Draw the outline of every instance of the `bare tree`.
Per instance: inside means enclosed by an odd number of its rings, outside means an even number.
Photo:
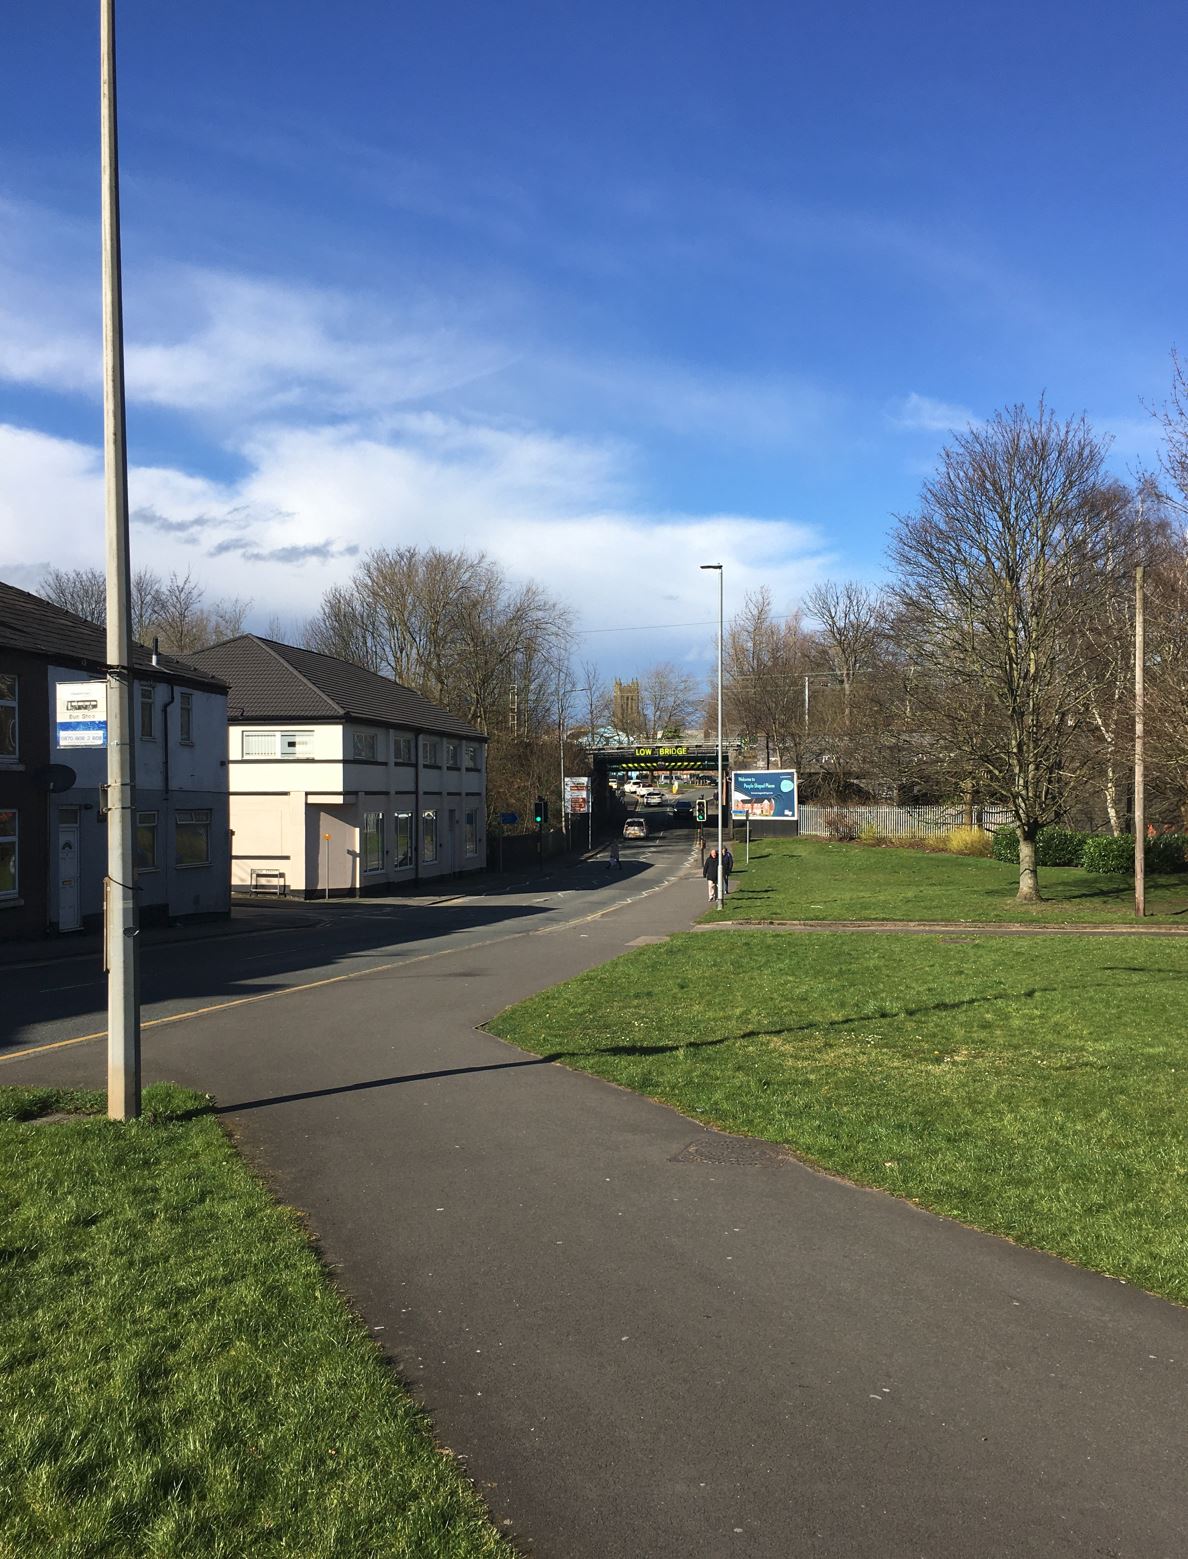
[[[559,792],[558,690],[569,690],[570,611],[533,582],[515,583],[485,554],[432,548],[377,548],[364,558],[347,584],[330,587],[305,632],[306,646],[351,660],[411,687],[489,734],[488,798],[491,811],[523,811],[525,795]]]
[[[1038,828],[1058,816],[1075,777],[1071,737],[1088,713],[1092,652],[1090,628],[1119,586],[1118,534],[1125,521],[1118,511],[1117,490],[1103,478],[1105,447],[1082,418],[1060,424],[1042,401],[1035,416],[1019,405],[997,414],[991,422],[957,435],[941,454],[937,474],[923,486],[919,511],[898,521],[890,550],[899,570],[896,592],[909,659],[925,672],[933,740],[977,776],[985,791],[1012,806],[1020,842],[1019,899],[1028,903],[1040,898],[1035,851]]]
[[[805,600],[806,609],[821,623],[823,644],[843,694],[843,717],[846,730],[851,726],[852,693],[855,681],[860,673],[873,667],[878,658],[884,629],[886,606],[882,593],[852,581],[841,584],[827,581],[809,590]]]
[[[43,598],[91,623],[102,626],[106,617],[106,578],[101,570],[94,568],[64,569],[55,567],[47,570],[38,587]]]
[[[666,737],[674,740],[683,734],[686,724],[695,713],[700,701],[701,686],[696,679],[668,662],[660,662],[651,667],[639,677],[641,711],[648,738],[655,740]]]
[[[130,618],[132,637],[139,642],[145,642],[151,634],[152,627],[159,617],[162,605],[162,582],[159,575],[148,569],[143,568],[133,573],[131,580],[130,601],[131,614]]]
[[[815,642],[804,626],[800,611],[781,618],[773,610],[770,591],[765,587],[748,596],[742,610],[728,625],[724,647],[724,700],[728,728],[762,745],[765,765],[790,763],[801,767],[804,731],[802,692],[804,677],[815,667]]]
[[[575,681],[576,715],[580,730],[590,745],[598,745],[602,738],[602,732],[610,723],[612,716],[612,694],[595,662],[587,660],[580,665]]]
[[[1163,427],[1166,443],[1161,462],[1164,471],[1179,494],[1177,507],[1188,512],[1188,365],[1178,352],[1172,351],[1172,380],[1170,400],[1157,414]]]
[[[132,639],[145,644],[157,637],[163,649],[181,655],[221,638],[232,637],[241,632],[251,602],[235,599],[220,600],[208,609],[203,607],[205,589],[187,572],[183,578],[174,573],[166,584],[156,572],[143,567],[132,574],[130,594]],[[50,569],[40,583],[42,596],[102,627],[106,618],[106,578],[101,570],[92,568]]]
[[[1134,568],[1140,563],[1146,564],[1153,586],[1152,609],[1148,615],[1153,642],[1159,642],[1159,607],[1167,598],[1164,585],[1176,572],[1176,547],[1164,496],[1154,481],[1144,476],[1132,491],[1121,483],[1111,484],[1112,490],[1102,498],[1117,521],[1108,542],[1107,574],[1117,585],[1087,630],[1090,647],[1088,713],[1083,735],[1092,752],[1091,786],[1101,797],[1112,834],[1118,835],[1126,829],[1128,780],[1133,757],[1135,611]],[[1155,739],[1150,744],[1153,764],[1157,764]]]

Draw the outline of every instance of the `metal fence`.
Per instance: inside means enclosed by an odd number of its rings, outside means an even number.
[[[801,803],[799,810],[799,832],[806,835],[857,837],[865,829],[872,829],[881,836],[894,837],[939,835],[966,824],[967,814],[963,806],[899,806],[890,804],[834,805],[819,803]],[[982,807],[975,809],[975,823],[989,830],[1012,823],[1014,818],[1008,808]]]

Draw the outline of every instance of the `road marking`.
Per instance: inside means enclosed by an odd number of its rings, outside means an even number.
[[[681,869],[659,883],[641,892],[591,913],[551,926],[532,928],[436,951],[298,984],[142,1021],[142,1031],[244,1005],[253,1004],[403,968],[415,963],[427,961],[531,936],[551,934],[599,919],[674,884],[691,871],[692,855]],[[107,1030],[101,1030],[90,1034],[0,1053],[0,1064],[107,1038]]]

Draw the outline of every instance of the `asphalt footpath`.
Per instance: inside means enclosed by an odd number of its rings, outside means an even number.
[[[661,1105],[507,1046],[478,1027],[507,1004],[653,937],[687,927],[705,900],[694,866],[680,880],[611,912],[427,956],[370,975],[168,1025],[146,1035],[146,1072],[216,1092],[227,1125],[282,1198],[304,1209],[341,1283],[480,1490],[495,1520],[523,1552],[559,1559],[883,1559],[1052,1555],[1155,1559],[1185,1554],[1188,1310],[808,1169],[783,1153],[711,1132]],[[6,1065],[2,1081],[100,1081],[102,1049],[94,1044]],[[622,1044],[664,1048],[690,1037],[682,1011],[663,1006]]]

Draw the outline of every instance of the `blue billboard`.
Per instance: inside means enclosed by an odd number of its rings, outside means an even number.
[[[773,770],[769,771],[734,771],[731,776],[731,814],[734,819],[796,821],[798,817],[797,802],[797,773],[792,770]]]

